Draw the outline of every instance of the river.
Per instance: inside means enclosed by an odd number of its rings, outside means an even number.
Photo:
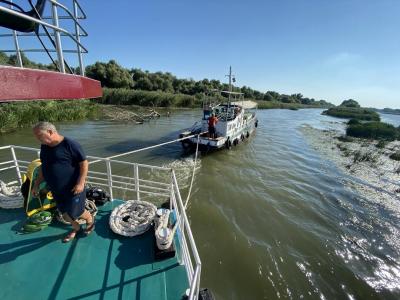
[[[301,127],[306,124],[319,129],[344,129],[343,120],[321,115],[319,109],[295,110],[258,110],[259,126],[256,133],[244,143],[229,151],[222,151],[200,157],[188,212],[203,265],[201,286],[210,288],[218,299],[400,299],[400,218],[398,196],[396,206],[386,205],[372,194],[359,194],[353,186],[361,181],[344,172],[330,160],[312,148],[302,132]],[[176,138],[180,130],[193,124],[202,113],[199,111],[175,111],[169,119],[165,117],[140,125],[118,122],[92,121],[57,124],[63,134],[78,140],[89,155],[107,156],[158,143]],[[129,159],[137,162],[176,167],[184,187],[182,194],[186,196],[193,157],[183,157],[179,143],[133,155]],[[21,130],[0,137],[0,145],[16,144],[27,146],[39,146],[29,130]],[[400,116],[383,115],[383,120],[399,126]]]

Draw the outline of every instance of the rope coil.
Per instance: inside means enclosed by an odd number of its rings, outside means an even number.
[[[114,233],[124,236],[133,237],[142,234],[147,231],[150,227],[154,219],[156,214],[157,208],[154,204],[144,201],[136,200],[129,200],[125,203],[120,205],[114,208],[110,216],[109,223],[110,227]]]
[[[93,218],[97,215],[98,210],[96,204],[95,206],[95,202],[90,200],[86,199],[85,204],[85,209],[89,211]],[[56,217],[58,221],[64,224],[68,225],[71,223],[64,219],[60,211],[57,210],[57,212]],[[76,221],[81,225],[87,224],[85,220],[80,218]]]

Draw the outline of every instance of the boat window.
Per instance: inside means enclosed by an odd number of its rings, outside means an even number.
[[[212,112],[208,110],[204,110],[203,113],[204,114],[203,119],[206,120],[210,117],[211,113]]]

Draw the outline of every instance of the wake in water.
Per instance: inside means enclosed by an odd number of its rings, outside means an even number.
[[[195,171],[195,175],[197,174],[201,166],[201,161],[198,157],[196,163],[194,167],[195,161],[195,159],[191,157],[186,157],[188,158],[179,159],[163,165],[163,167],[173,169],[175,172],[176,178],[178,182],[178,184],[181,189],[185,189],[189,187],[191,181],[191,177],[193,172],[193,168]]]

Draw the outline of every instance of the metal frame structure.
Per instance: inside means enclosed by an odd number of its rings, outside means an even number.
[[[89,171],[88,176],[88,183],[107,187],[112,200],[115,190],[129,191],[133,192],[138,200],[143,196],[149,196],[147,195],[169,197],[171,209],[174,210],[178,224],[178,233],[175,238],[178,239],[180,250],[180,263],[184,265],[187,273],[189,285],[188,296],[188,300],[197,300],[199,296],[201,269],[201,262],[186,213],[186,211],[180,193],[175,173],[172,168],[168,168],[129,162],[91,156],[88,156],[89,164],[93,166],[100,165],[105,166],[106,172]],[[0,174],[3,172],[11,172],[15,169],[15,175],[14,180],[8,183],[8,185],[21,185],[23,174],[27,169],[30,162],[40,156],[40,149],[11,145],[0,147],[0,157],[4,157],[3,153],[9,150],[11,155],[11,159],[0,162]],[[167,180],[164,182],[160,182],[145,178],[140,175],[147,172],[164,172],[163,177]],[[112,170],[119,166],[123,166],[131,172],[133,176],[119,175],[113,174]],[[30,158],[23,160],[17,158],[17,151],[21,156]]]
[[[50,2],[52,15],[51,17],[44,17],[40,20],[26,15],[22,13],[0,5],[0,11],[31,21],[53,30],[53,33],[49,35],[50,38],[55,37],[55,49],[21,49],[19,43],[19,37],[36,36],[36,33],[19,33],[12,29],[10,34],[0,34],[0,37],[13,37],[14,41],[15,49],[8,49],[0,50],[4,52],[9,52],[16,53],[19,65],[19,67],[23,67],[21,56],[21,52],[57,52],[58,64],[60,72],[65,73],[65,65],[63,53],[77,53],[80,69],[80,73],[83,77],[85,74],[82,53],[88,53],[87,49],[81,44],[80,37],[86,37],[88,34],[78,21],[81,20],[86,19],[86,15],[78,1],[79,0],[72,0],[73,12],[72,12],[64,5],[55,0],[46,0]],[[68,36],[76,45],[76,50],[71,49],[65,50],[62,47],[61,36]],[[59,20],[72,20],[74,24],[74,34],[59,26]],[[58,8],[61,8],[67,15],[58,16]],[[42,20],[52,20],[52,24],[48,23]],[[48,36],[43,33],[38,33],[39,36]]]

